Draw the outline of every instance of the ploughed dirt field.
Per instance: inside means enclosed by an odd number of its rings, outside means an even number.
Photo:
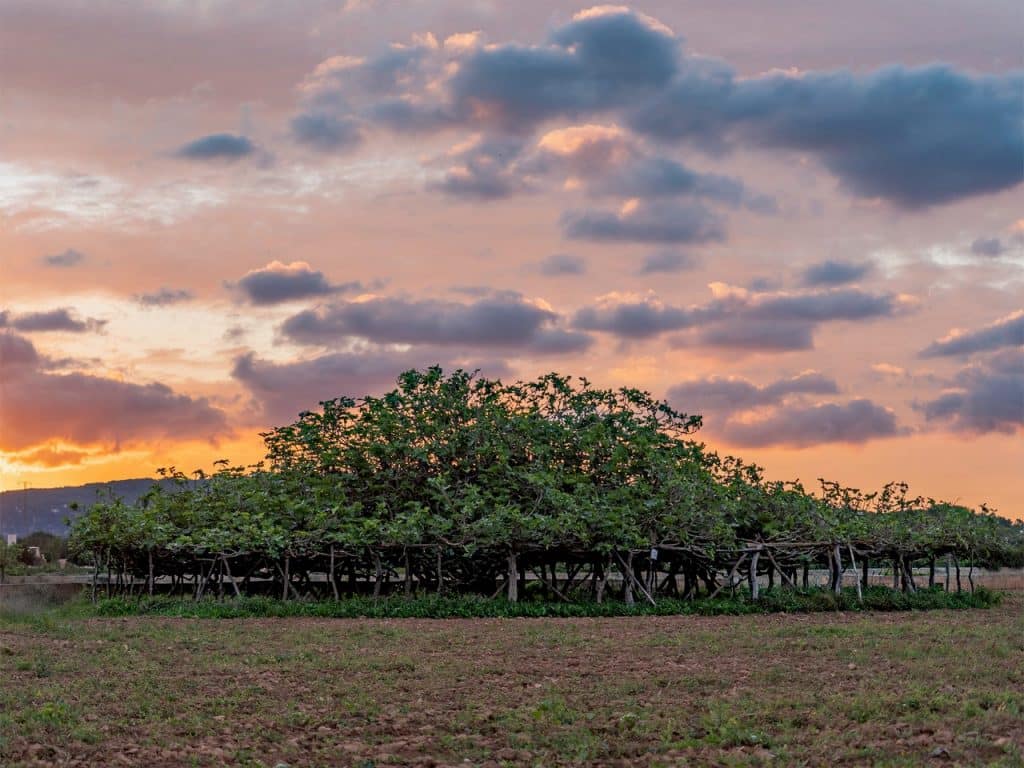
[[[996,609],[929,613],[778,615],[760,617],[446,620],[200,620],[153,618],[107,619],[61,618],[59,614],[0,617],[0,765],[200,766],[571,765],[1024,765],[1024,600],[1018,594]]]

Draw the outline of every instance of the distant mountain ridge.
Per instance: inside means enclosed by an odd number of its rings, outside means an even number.
[[[68,527],[64,521],[84,512],[98,497],[100,493],[110,492],[131,504],[148,491],[157,480],[150,478],[136,478],[115,481],[88,483],[84,485],[42,489],[12,490],[0,492],[0,535],[11,533],[23,537],[35,531],[43,531],[59,535],[67,535]],[[80,511],[71,510],[71,504],[77,502]]]

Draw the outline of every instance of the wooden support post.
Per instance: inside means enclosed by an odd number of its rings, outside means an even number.
[[[510,551],[507,558],[508,570],[507,598],[509,602],[518,602],[518,587],[519,577],[518,570],[517,555],[514,551]]]
[[[834,592],[837,596],[841,594],[843,577],[845,570],[842,559],[840,545],[837,541],[833,548],[833,557],[835,565],[835,573]]]
[[[758,564],[760,553],[759,549],[753,552],[750,558],[750,562],[748,570],[748,583],[752,601],[757,601],[759,598]]]
[[[336,601],[340,599],[336,576],[336,570],[335,547],[333,543],[330,547],[329,560],[329,572],[328,577],[331,585],[333,597]]]

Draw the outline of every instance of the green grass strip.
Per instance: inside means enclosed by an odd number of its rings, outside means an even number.
[[[908,594],[881,587],[871,587],[864,592],[863,600],[859,600],[853,590],[844,590],[840,596],[824,589],[764,591],[757,603],[744,596],[690,600],[662,598],[654,605],[639,603],[631,606],[619,601],[597,602],[557,602],[527,601],[511,603],[503,599],[488,599],[476,596],[427,596],[408,598],[397,596],[381,598],[355,597],[332,601],[281,600],[261,597],[191,600],[186,598],[165,596],[103,599],[94,607],[95,615],[110,617],[129,616],[161,616],[201,618],[299,617],[350,618],[432,618],[601,617],[657,615],[738,615],[780,613],[807,613],[831,611],[892,611],[985,608],[1000,604],[1002,593],[981,588],[974,592],[950,593],[937,589]]]

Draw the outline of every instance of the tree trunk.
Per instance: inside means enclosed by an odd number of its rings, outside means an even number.
[[[404,583],[404,594],[406,598],[410,598],[412,594],[412,577],[411,560],[409,554],[408,549],[404,547],[403,551]]]
[[[373,593],[373,598],[376,599],[380,598],[383,582],[384,573],[379,552],[377,550],[373,550],[372,557],[374,565],[375,577]]]
[[[944,591],[948,593],[950,589],[950,555],[947,553],[945,560],[944,568],[945,572],[944,587]]]
[[[809,589],[809,563],[805,562],[804,561],[802,569],[802,588],[805,590]]]
[[[958,557],[954,556],[955,575],[956,579],[957,593],[962,592],[961,574]]]
[[[154,592],[154,564],[152,548],[148,548],[148,593],[151,597]]]
[[[225,574],[229,579],[234,591],[236,597],[241,597],[241,592],[231,572],[228,560],[222,552],[221,557],[223,562]]]
[[[902,567],[904,580],[904,592],[916,593],[916,585],[914,581],[910,562],[908,561],[901,554],[900,563]]]
[[[507,558],[508,570],[508,574],[507,597],[508,601],[513,603],[518,602],[518,587],[519,579],[517,555],[514,551],[510,551]]]
[[[633,569],[633,554],[631,550],[627,554],[625,566],[622,570],[623,574],[623,594],[624,600],[627,605],[634,605],[635,601],[631,576]]]
[[[835,542],[833,550],[833,557],[835,565],[835,577],[834,592],[837,596],[841,594],[843,577],[845,571],[842,560],[840,544]]]
[[[288,592],[290,581],[290,558],[287,554],[284,559],[284,565],[282,573],[282,600],[288,600]]]
[[[929,577],[928,586],[930,590],[934,588],[935,584],[936,564],[934,556],[929,558]]]
[[[863,595],[861,581],[857,574],[857,566],[852,545],[848,543],[848,551],[850,558],[851,571],[853,571],[858,601],[863,601]]]
[[[893,590],[899,590],[901,586],[902,576],[899,560],[898,558],[894,558],[892,562],[893,578]]]
[[[599,604],[603,602],[603,598],[611,568],[611,556],[609,555],[605,564],[598,563],[596,567],[600,570],[600,575],[596,590],[596,602]]]
[[[336,577],[336,573],[335,546],[332,544],[330,548],[329,565],[329,579],[331,586],[333,597],[336,602],[340,597]]]
[[[759,599],[759,585],[757,572],[758,562],[760,554],[760,550],[756,550],[751,554],[750,564],[748,570],[748,582],[751,598],[754,602]]]
[[[975,586],[973,578],[973,572],[974,568],[973,563],[973,556],[972,556],[969,563],[968,579],[970,586],[971,593],[973,594],[975,590]]]
[[[775,583],[775,566],[770,562],[767,566],[768,585],[768,589],[770,590],[774,589]]]
[[[436,553],[436,577],[437,581],[436,594],[441,595],[443,588],[443,571],[442,548],[438,546]]]
[[[867,589],[869,585],[869,577],[870,563],[869,559],[866,555],[862,563],[862,575],[861,584],[863,589]]]
[[[684,581],[682,597],[684,599],[691,597],[691,591],[693,590],[695,578],[691,568],[687,567],[684,571]]]

